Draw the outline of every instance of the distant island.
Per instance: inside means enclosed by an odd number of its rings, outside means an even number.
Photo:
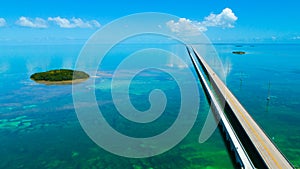
[[[236,47],[244,47],[241,45],[236,45]]]
[[[38,83],[47,84],[47,85],[56,84],[69,84],[78,83],[82,82],[86,80],[90,77],[88,74],[82,71],[78,71],[69,69],[55,69],[57,70],[52,70],[44,72],[35,73],[30,76],[30,78]]]
[[[231,53],[236,54],[242,55],[246,53],[247,52],[241,51],[234,51]]]

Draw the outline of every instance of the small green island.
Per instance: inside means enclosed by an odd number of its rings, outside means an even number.
[[[44,84],[49,85],[70,84],[79,83],[84,81],[88,79],[90,76],[86,73],[82,71],[73,70],[69,69],[55,69],[57,70],[52,70],[44,72],[35,73],[30,76],[30,79],[34,80],[35,82]]]
[[[236,54],[242,55],[247,53],[243,51],[234,51],[231,53]]]

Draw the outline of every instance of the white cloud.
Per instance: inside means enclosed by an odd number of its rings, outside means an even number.
[[[235,15],[230,8],[226,8],[219,14],[210,14],[209,16],[205,17],[205,19],[202,23],[207,27],[218,27],[229,28],[233,28],[234,26],[235,21],[237,21],[238,17],[235,16]]]
[[[48,21],[53,21],[58,25],[63,28],[71,28],[75,26],[71,24],[69,20],[64,18],[56,17],[54,18],[50,17],[49,16]]]
[[[90,20],[92,21],[89,21],[91,25],[92,25],[96,28],[97,28],[101,27],[101,25],[98,21],[94,20]]]
[[[207,31],[208,27],[216,27],[229,28],[233,28],[234,26],[235,21],[238,19],[232,11],[231,9],[227,8],[226,8],[219,14],[211,14],[203,19],[205,20],[201,22],[197,21],[192,21],[188,19],[184,18],[180,18],[177,22],[173,20],[168,21],[166,24],[169,29],[173,32],[179,34],[177,35],[190,36],[198,35],[202,32]]]
[[[179,34],[190,36],[197,35],[202,31],[206,31],[207,29],[206,27],[202,26],[202,24],[200,22],[192,21],[188,19],[184,18],[180,18],[177,23],[173,20],[169,21],[166,23],[168,27],[169,27],[172,32]]]
[[[99,22],[95,20],[88,21],[84,21],[80,18],[71,18],[70,20],[65,18],[61,18],[60,16],[56,17],[50,17],[49,16],[48,21],[51,21],[58,25],[62,28],[77,28],[75,27],[84,28],[97,28],[101,26]]]
[[[40,18],[36,17],[38,18],[33,19],[26,17],[23,16],[19,18],[20,19],[16,21],[16,24],[20,26],[26,27],[37,28],[46,28],[48,27],[47,23],[44,19]]]
[[[6,20],[4,18],[0,18],[0,27],[2,27],[6,25]]]

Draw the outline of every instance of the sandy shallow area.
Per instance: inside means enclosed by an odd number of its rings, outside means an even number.
[[[36,82],[41,84],[50,85],[65,85],[76,84],[86,81],[88,78],[84,79],[78,79],[74,80],[58,81],[47,81],[41,80],[37,81],[33,80]]]

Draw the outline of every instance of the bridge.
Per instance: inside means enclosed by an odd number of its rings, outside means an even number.
[[[237,162],[241,168],[249,169],[254,168],[287,169],[291,169],[293,168],[292,164],[288,161],[275,145],[260,127],[232,93],[214,71],[192,46],[186,46],[190,58],[195,68],[195,69],[208,100],[211,104],[211,108],[213,111],[225,135],[226,139],[230,144],[231,149]]]

